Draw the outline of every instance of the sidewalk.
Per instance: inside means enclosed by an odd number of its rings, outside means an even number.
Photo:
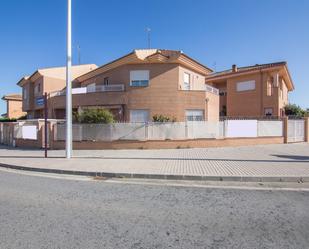
[[[0,147],[0,166],[18,169],[31,170],[44,172],[78,174],[87,175],[99,175],[113,177],[123,177],[169,179],[216,180],[259,181],[309,181],[309,144],[301,143],[303,144],[293,144],[271,145],[240,147],[181,149],[159,150],[112,150],[90,151],[74,151],[75,157],[69,160],[64,158],[64,151],[49,151],[49,158],[43,158],[44,152],[37,150],[23,150],[4,147]]]

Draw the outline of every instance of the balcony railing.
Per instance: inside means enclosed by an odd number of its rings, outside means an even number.
[[[83,94],[99,92],[120,92],[124,91],[124,84],[113,84],[111,85],[104,85],[92,86],[76,88],[72,88],[72,94]],[[66,93],[65,89],[60,91],[58,91],[50,93],[50,97],[61,96],[65,95]]]
[[[205,84],[205,91],[218,95],[219,95],[219,89],[213,87],[209,85]]]

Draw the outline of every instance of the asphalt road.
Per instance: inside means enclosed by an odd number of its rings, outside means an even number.
[[[309,248],[309,192],[289,191],[215,189],[204,188],[138,185],[130,184],[109,183],[102,181],[76,181],[24,175],[0,171],[0,249],[71,248],[137,248],[182,248],[186,249],[201,248]]]

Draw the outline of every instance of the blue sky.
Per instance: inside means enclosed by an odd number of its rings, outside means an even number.
[[[93,0],[73,0],[73,61],[77,64],[77,45],[81,46],[81,62],[100,65],[130,52],[135,48],[147,48],[146,26],[151,28],[152,48],[161,48],[182,50],[187,54],[208,66],[218,71],[230,68],[233,63],[240,66],[286,60],[293,78],[296,89],[290,96],[290,102],[309,108],[308,94],[309,90],[309,1],[305,0],[189,0],[115,0],[111,1]],[[66,43],[66,0],[9,0],[1,1],[0,12],[0,95],[21,91],[16,84],[21,77],[30,74],[39,68],[65,65]],[[5,112],[5,103],[1,100],[0,109],[1,113]]]

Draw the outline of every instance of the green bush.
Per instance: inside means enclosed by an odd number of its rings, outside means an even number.
[[[108,124],[113,123],[115,122],[113,114],[108,110],[104,109],[85,109],[87,110],[83,110],[81,113],[75,112],[74,115],[74,120],[75,122],[84,123],[89,123],[87,124],[94,123],[99,123]]]
[[[285,113],[287,116],[291,116],[304,117],[306,113],[306,111],[301,108],[301,107],[295,104],[289,104],[284,107],[285,111]]]
[[[0,118],[0,122],[15,122],[18,120],[14,119],[4,118]]]
[[[176,118],[171,118],[167,116],[161,115],[162,114],[158,115],[156,115],[158,114],[154,115],[152,119],[154,123],[155,122],[176,122]]]

